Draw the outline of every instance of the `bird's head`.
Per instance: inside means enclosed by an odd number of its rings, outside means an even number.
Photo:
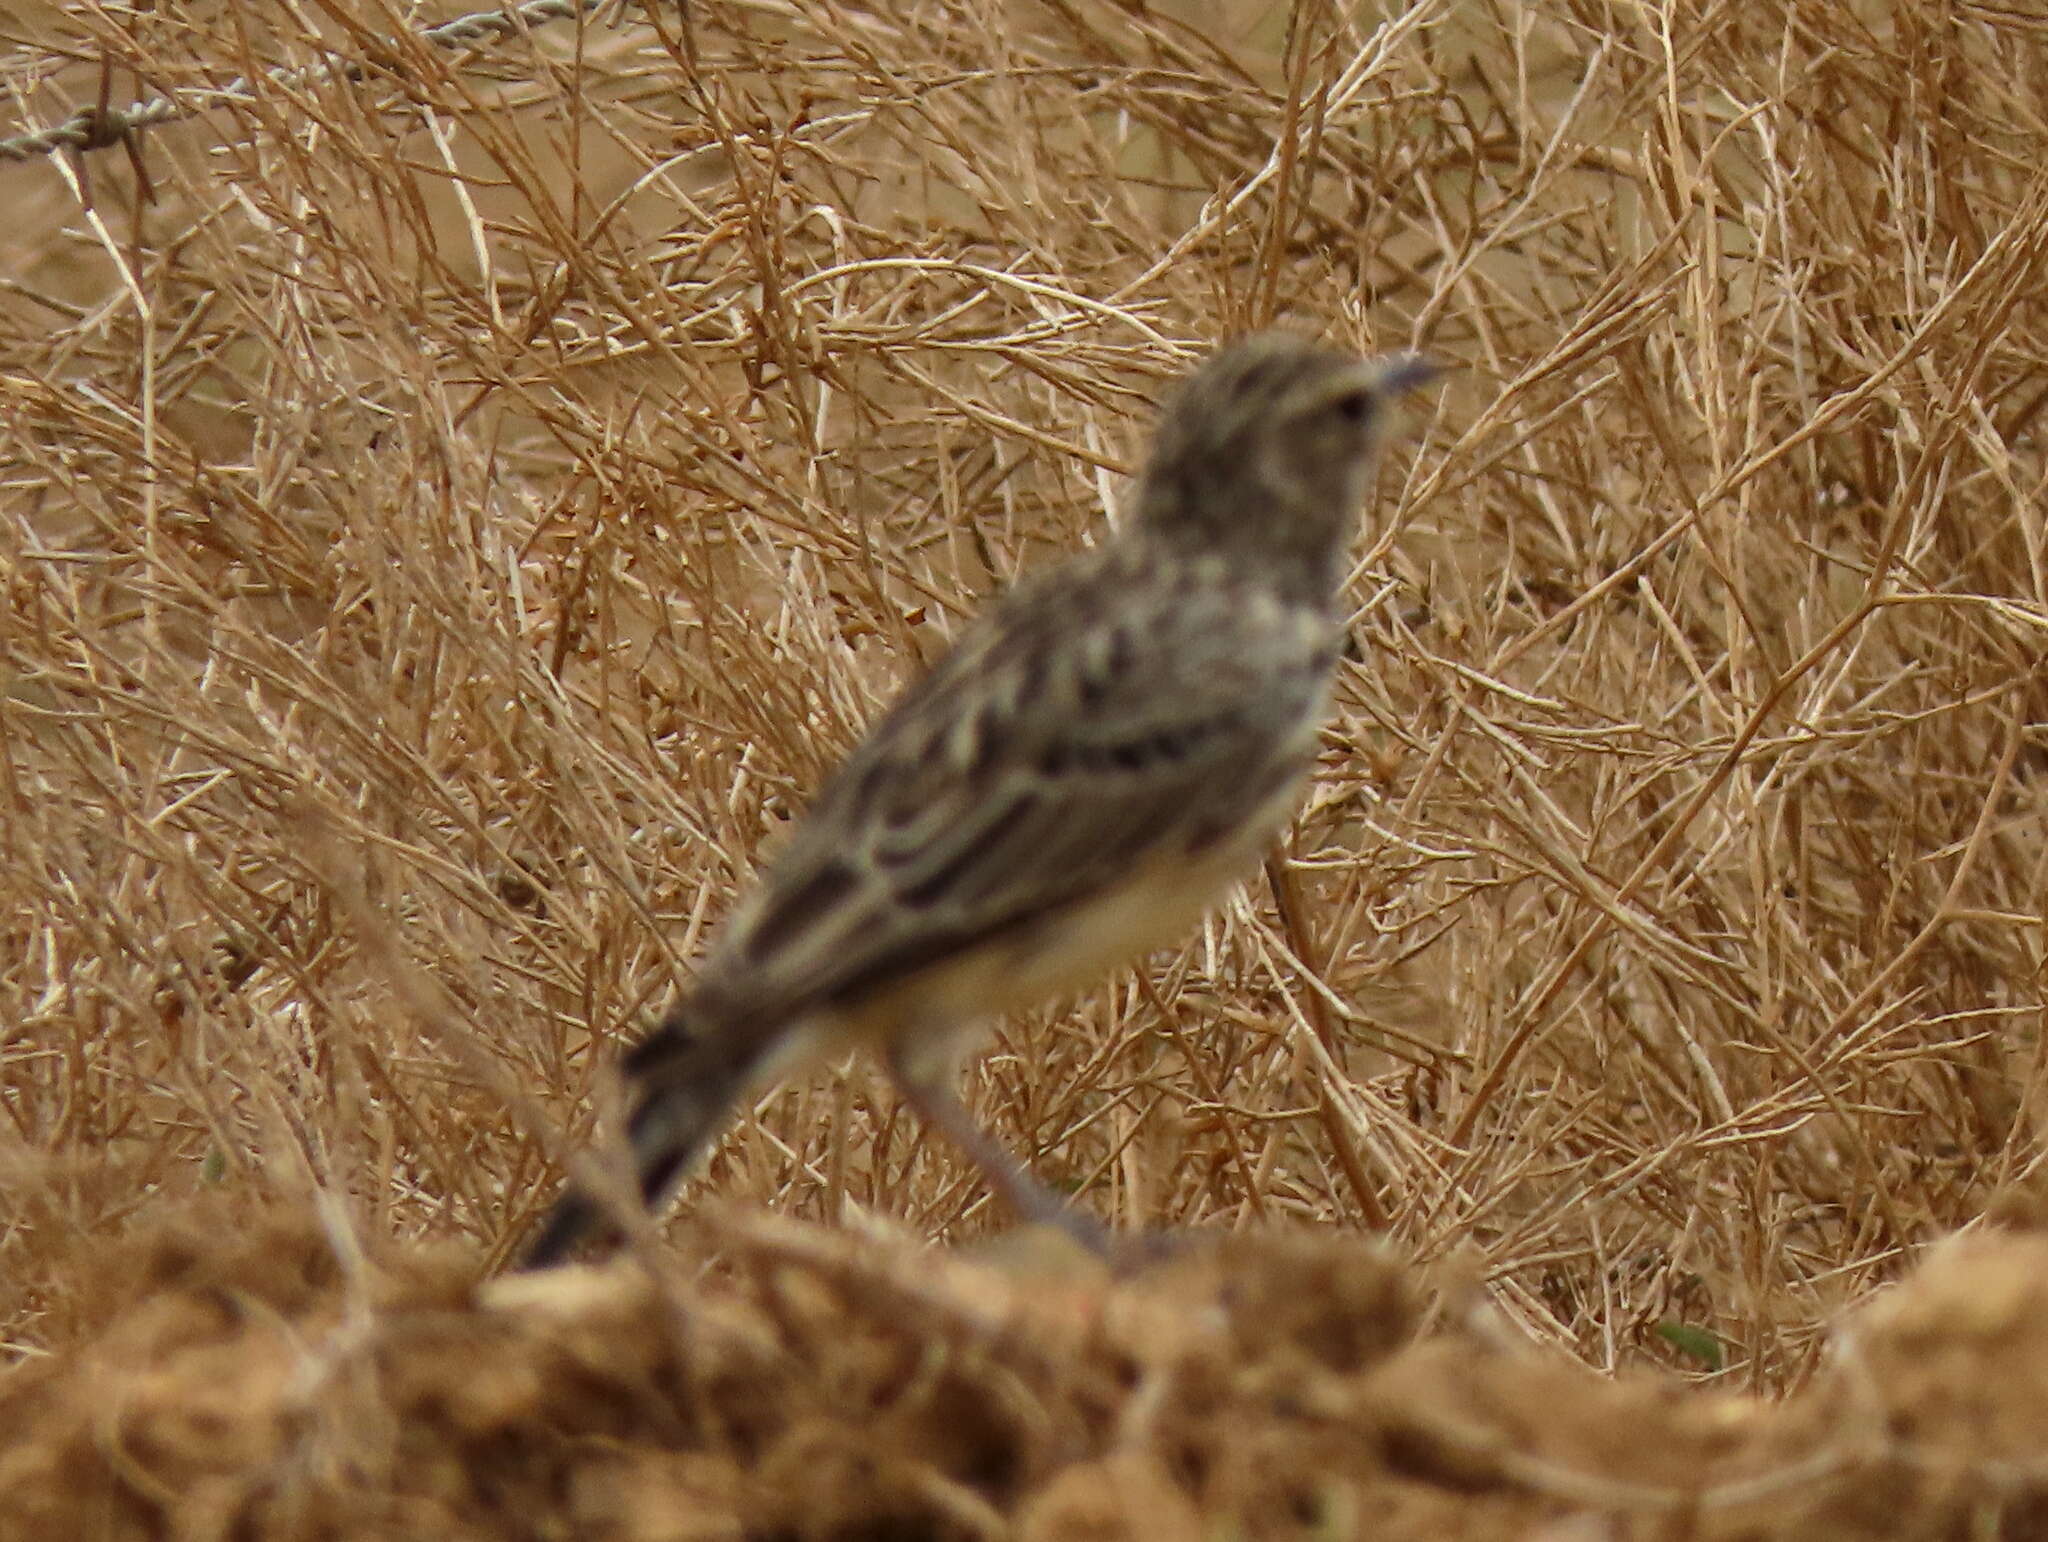
[[[1152,535],[1192,548],[1211,547],[1252,560],[1295,559],[1307,564],[1317,582],[1329,584],[1367,488],[1374,456],[1386,432],[1396,399],[1436,378],[1437,367],[1412,354],[1363,359],[1289,334],[1268,332],[1225,345],[1186,378],[1165,403],[1138,497],[1135,522]]]

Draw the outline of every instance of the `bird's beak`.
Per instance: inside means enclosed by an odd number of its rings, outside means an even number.
[[[1443,368],[1431,360],[1418,354],[1403,354],[1390,357],[1381,364],[1376,383],[1377,389],[1388,396],[1400,395],[1431,384],[1444,374]]]

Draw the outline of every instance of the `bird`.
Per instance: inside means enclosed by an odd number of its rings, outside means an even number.
[[[1223,345],[1180,381],[1161,407],[1148,456],[1118,526],[1092,547],[1016,584],[968,626],[948,653],[901,694],[820,788],[781,851],[719,932],[700,969],[658,1025],[622,1057],[624,1134],[641,1203],[653,1208],[669,1195],[740,1103],[811,1061],[861,1047],[877,1053],[906,1105],[968,1157],[1021,1221],[1059,1225],[1097,1249],[1107,1233],[1038,1180],[974,1122],[952,1087],[979,1029],[1006,1014],[1050,1002],[1182,937],[1261,862],[1291,819],[1311,770],[1346,629],[1340,605],[1348,548],[1397,399],[1436,377],[1436,366],[1414,353],[1367,358],[1287,332],[1264,332]],[[617,1229],[618,1212],[573,1182],[540,1225],[519,1267],[549,1268]]]

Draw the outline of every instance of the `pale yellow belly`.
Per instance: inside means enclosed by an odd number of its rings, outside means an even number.
[[[1095,985],[1151,951],[1185,940],[1207,912],[1253,871],[1278,834],[1299,795],[1298,782],[1270,801],[1237,838],[1198,860],[1154,863],[1098,898],[931,967],[826,1022],[815,1023],[815,1047],[825,1051],[862,1042],[877,1047],[907,1033],[915,1045],[915,1058],[956,1056],[977,1037],[973,1030],[1011,1013],[1037,1008]]]

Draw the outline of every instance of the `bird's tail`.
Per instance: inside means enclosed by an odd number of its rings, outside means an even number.
[[[739,1024],[717,1021],[700,1031],[692,1023],[693,1014],[679,1004],[652,1033],[627,1053],[622,1064],[628,1095],[627,1139],[640,1198],[651,1210],[666,1195],[715,1136],[772,1043]],[[552,1267],[593,1236],[616,1232],[602,1203],[574,1185],[559,1199],[520,1258],[519,1269]]]

